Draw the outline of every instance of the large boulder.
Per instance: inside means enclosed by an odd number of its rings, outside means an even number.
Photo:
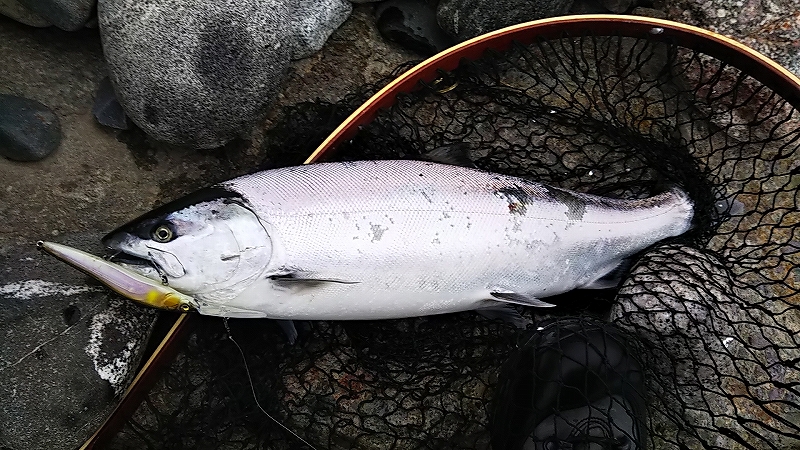
[[[134,0],[101,0],[98,4],[100,30],[112,84],[128,116],[149,135],[161,141],[198,148],[214,148],[248,133],[253,124],[263,117],[266,107],[276,96],[291,57],[305,56],[319,49],[332,31],[347,18],[353,6],[343,0],[330,0],[323,3],[309,1],[297,3],[280,0],[260,1],[211,1],[161,0],[150,2]]]
[[[202,148],[217,147],[238,136],[244,134],[259,116],[262,109],[274,96],[291,56],[289,9],[282,1],[254,2],[165,0],[152,2],[142,2],[135,0],[103,0],[98,3],[100,30],[111,80],[122,104],[130,118],[147,133],[159,140]]]
[[[797,387],[800,382],[800,314],[789,293],[783,298],[765,283],[757,289],[747,285],[741,275],[735,276],[722,260],[707,252],[689,247],[672,245],[658,248],[646,254],[633,270],[621,289],[610,314],[611,320],[620,328],[640,337],[650,350],[645,356],[652,375],[649,379],[652,448],[799,448],[800,398]]]

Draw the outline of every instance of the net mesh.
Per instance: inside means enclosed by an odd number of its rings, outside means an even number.
[[[584,35],[536,42],[486,54],[410,94],[403,94],[338,150],[333,160],[417,158],[444,146],[463,146],[478,167],[583,192],[623,198],[644,198],[675,184],[684,187],[696,203],[696,224],[688,234],[643,251],[617,291],[576,291],[553,299],[555,310],[521,312],[533,320],[529,335],[546,326],[567,329],[583,319],[625,337],[627,352],[644,370],[635,393],[646,403],[646,413],[627,407],[643,424],[638,432],[583,448],[800,448],[800,296],[798,292],[800,245],[798,190],[800,183],[800,130],[797,110],[753,77],[710,56],[672,44],[632,38]],[[230,333],[219,318],[202,318],[187,345],[112,444],[113,448],[203,448],[214,449],[303,448],[303,443],[267,418],[261,408],[317,448],[491,448],[490,420],[506,411],[509,396],[522,395],[510,389],[508,361],[538,355],[513,326],[466,313],[445,316],[371,322],[300,322],[300,341],[290,346],[274,322],[266,320],[230,320]],[[263,141],[269,157],[263,167],[298,164],[350,113],[381,86],[379,82],[334,103],[302,103],[289,108]],[[582,375],[613,372],[608,355]],[[608,382],[608,396],[616,395],[617,384]],[[565,376],[560,389],[572,386]],[[241,345],[242,355],[229,337]]]

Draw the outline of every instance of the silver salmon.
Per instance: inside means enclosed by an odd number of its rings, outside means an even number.
[[[163,206],[106,235],[104,244],[119,255],[115,260],[132,271],[154,280],[163,280],[173,288],[193,298],[200,313],[214,316],[317,320],[389,319],[501,307],[505,305],[552,306],[541,299],[578,288],[609,288],[608,276],[627,258],[660,240],[685,233],[691,226],[694,203],[678,188],[645,199],[621,200],[578,193],[517,178],[463,167],[418,161],[392,160],[327,163],[269,170],[226,181]]]

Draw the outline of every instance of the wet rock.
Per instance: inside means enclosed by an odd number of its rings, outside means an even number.
[[[100,29],[111,80],[120,101],[129,117],[149,135],[161,141],[198,148],[217,147],[247,132],[263,114],[264,107],[274,98],[288,64],[293,45],[290,7],[284,1],[212,2],[198,2],[182,0],[164,0],[146,3],[135,0],[101,0],[98,4]]]
[[[288,355],[281,362],[280,385],[275,395],[282,399],[286,417],[285,425],[294,430],[307,430],[305,438],[321,448],[330,442],[346,442],[356,448],[380,449],[384,448],[407,449],[427,448],[490,449],[487,406],[492,400],[499,369],[511,348],[510,341],[516,334],[500,335],[511,330],[495,323],[473,322],[474,316],[464,314],[458,328],[427,318],[352,324],[345,329],[338,323],[315,323],[313,329],[302,338],[305,354]],[[399,356],[396,346],[403,346],[403,338],[411,340],[414,335],[414,350]],[[470,336],[468,344],[461,332]]]
[[[632,6],[636,4],[636,0],[575,0],[570,9],[570,14],[580,14],[613,13],[624,13],[630,10]]]
[[[770,2],[731,0],[716,0],[712,1],[694,0],[667,0],[663,7],[668,19],[701,27],[733,38],[749,46],[771,58],[796,74],[800,74],[800,54],[797,50],[797,44],[800,40],[800,0],[787,0],[779,2]]]
[[[615,13],[623,13],[627,12],[630,8],[636,4],[636,0],[601,0],[602,5],[609,11]]]
[[[427,56],[435,54],[455,44],[450,36],[441,29],[436,20],[436,14],[435,5],[425,0],[387,0],[376,7],[377,26],[384,38],[397,43],[408,49]]]
[[[16,0],[0,0],[0,14],[15,20],[26,25],[37,27],[45,27],[53,25],[45,19],[33,12]]]
[[[87,283],[86,276],[49,256],[38,252],[33,244],[6,244],[0,246],[0,288],[0,325],[5,335],[0,361],[0,446],[9,449],[52,448],[76,448],[86,440],[105,419],[130,381],[139,362],[155,316],[155,311],[140,307],[111,293],[103,287]],[[71,237],[64,242],[89,251],[99,252],[100,234]]]
[[[663,10],[645,7],[635,7],[631,12],[632,15],[636,15],[654,18],[663,19],[667,19],[666,15]]]
[[[622,287],[611,313],[611,320],[621,328],[637,335],[649,344],[650,391],[653,401],[650,405],[654,448],[672,448],[676,445],[688,448],[793,448],[800,445],[800,396],[797,389],[800,384],[800,369],[796,362],[800,356],[800,312],[787,296],[782,299],[774,293],[765,296],[730,272],[721,261],[701,251],[687,247],[670,246],[656,250],[645,256]]]
[[[293,3],[293,24],[294,42],[293,59],[299,59],[307,57],[320,50],[329,37],[349,16],[352,11],[352,4],[346,0],[306,0]]]
[[[570,8],[569,14],[590,14],[607,13],[610,11],[598,0],[575,0]]]
[[[715,137],[707,140],[712,147],[724,149],[726,140],[736,142],[736,152],[759,154],[762,150],[757,141],[773,142],[796,131],[800,126],[800,121],[794,108],[753,77],[764,77],[763,73],[743,72],[719,60],[702,56],[693,58],[691,52],[680,50],[677,71],[692,85],[697,85],[696,98],[704,100],[697,102],[709,126],[696,119],[687,124],[692,128],[681,133],[700,131]],[[800,54],[797,50],[800,39],[800,0],[788,0],[782,3],[729,0],[717,0],[710,2],[669,0],[663,6],[665,18],[707,29],[730,37],[762,53],[795,74],[800,74]],[[771,159],[762,155],[763,160]]]
[[[95,0],[17,0],[31,11],[32,11],[61,29],[68,31],[74,31],[83,27],[91,17],[95,4]]]
[[[124,130],[129,128],[128,121],[124,111],[115,94],[109,78],[107,77],[100,82],[93,107],[92,112],[98,122],[102,125],[117,129]]]
[[[0,94],[0,155],[16,161],[38,161],[52,153],[59,145],[61,138],[60,124],[57,116],[46,106],[36,101],[16,96]]]
[[[437,21],[445,31],[458,40],[465,40],[498,29],[523,22],[561,15],[568,12],[574,0],[546,0],[542,1],[510,0],[493,1],[489,0],[442,0],[439,4],[437,11]]]

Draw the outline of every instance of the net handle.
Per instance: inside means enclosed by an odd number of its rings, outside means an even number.
[[[667,20],[637,16],[602,14],[565,16],[532,21],[512,26],[473,38],[432,56],[401,75],[379,91],[357,109],[325,139],[307,159],[305,164],[318,162],[329,156],[339,144],[355,136],[360,126],[369,123],[381,109],[389,107],[394,104],[398,94],[411,92],[419,88],[420,82],[432,83],[444,72],[453,71],[463,59],[478,60],[486,50],[504,51],[516,42],[526,45],[538,39],[556,39],[570,35],[576,37],[588,34],[599,36],[620,36],[672,43],[706,54],[739,69],[774,91],[796,108],[800,109],[800,79],[779,64],[753,49],[728,37],[697,27]]]

